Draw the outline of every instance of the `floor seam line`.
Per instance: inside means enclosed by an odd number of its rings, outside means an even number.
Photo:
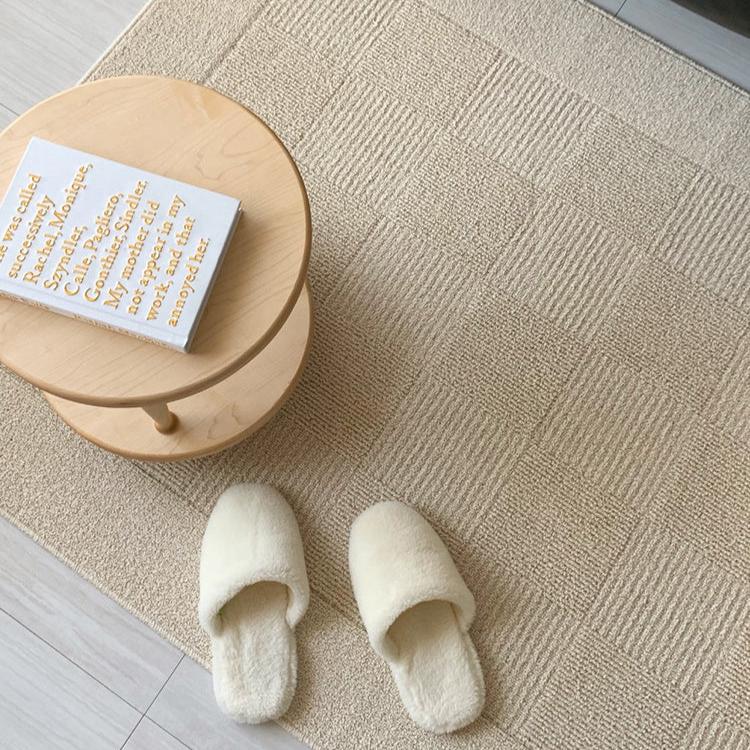
[[[85,674],[143,717],[144,713],[137,707],[88,671],[74,660],[33,630],[23,622],[0,606],[0,611],[19,625],[32,635],[50,648],[79,670]]]
[[[163,690],[178,668],[183,661],[186,653],[182,652],[181,656],[172,670],[164,682],[161,686],[152,700],[142,715],[146,716],[148,712],[154,704]]]
[[[142,713],[141,715],[133,728],[130,732],[125,739],[123,743],[120,747],[120,750],[123,750],[138,727],[146,716]]]
[[[171,737],[176,741],[189,750],[193,750],[191,746],[186,744],[184,741],[167,729],[160,723],[152,717],[144,715],[144,719],[150,722],[156,726],[162,731]]]

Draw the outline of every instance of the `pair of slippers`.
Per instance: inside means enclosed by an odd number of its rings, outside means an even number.
[[[451,732],[473,722],[484,705],[484,682],[477,655],[467,631],[475,615],[475,603],[443,542],[423,517],[401,502],[382,502],[368,508],[354,520],[350,535],[349,564],[355,598],[372,647],[388,664],[408,714],[420,727],[436,733]],[[257,723],[282,716],[289,707],[296,687],[297,661],[294,629],[308,607],[309,590],[301,538],[294,514],[285,500],[272,486],[244,484],[229,488],[222,494],[208,521],[201,550],[199,619],[211,639],[214,691],[219,708],[239,722]]]

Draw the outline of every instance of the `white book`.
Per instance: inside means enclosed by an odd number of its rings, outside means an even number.
[[[0,206],[0,293],[183,351],[188,351],[240,214],[240,200],[38,138],[32,138]]]

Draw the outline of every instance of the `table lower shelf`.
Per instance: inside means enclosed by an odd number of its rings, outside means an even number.
[[[45,393],[47,400],[65,422],[84,437],[103,448],[130,458],[155,461],[170,461],[191,458],[216,452],[237,443],[264,425],[281,407],[292,391],[304,367],[311,337],[312,315],[309,291],[305,286],[291,314],[274,339],[250,362],[232,375],[208,389],[168,405],[179,421],[176,429],[166,435],[158,431],[146,413],[140,407],[112,408],[93,406],[70,401]]]

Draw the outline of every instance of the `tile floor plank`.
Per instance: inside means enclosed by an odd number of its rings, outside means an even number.
[[[4,106],[5,105],[0,104],[0,130],[4,129],[6,126],[16,119],[16,114],[11,110]]]
[[[49,646],[4,612],[0,612],[0,684],[3,688],[0,703],[0,749],[5,750],[100,750],[120,748],[141,717],[137,711]]]
[[[193,750],[172,736],[145,716],[138,725],[133,733],[124,746],[122,750],[187,750]]]
[[[0,99],[6,108],[20,113],[38,101],[75,84],[128,24],[144,4],[144,0],[119,0],[115,3],[104,0],[35,0],[31,3],[17,0],[0,0],[0,48],[2,52],[2,65],[0,69]]]
[[[709,20],[700,15],[669,0],[627,0],[618,14],[618,18],[645,32],[672,48],[682,53],[723,77],[750,91],[750,39]]]
[[[214,701],[211,675],[194,661],[186,657],[180,664],[146,715],[182,742],[192,748],[203,750],[300,750],[307,747],[273,722],[254,726],[237,724],[220,713]]]
[[[616,15],[623,4],[624,0],[589,0],[593,4],[614,15]]]
[[[136,708],[144,713],[181,658],[182,653],[129,613],[8,522],[0,518],[0,607],[65,656]]]

